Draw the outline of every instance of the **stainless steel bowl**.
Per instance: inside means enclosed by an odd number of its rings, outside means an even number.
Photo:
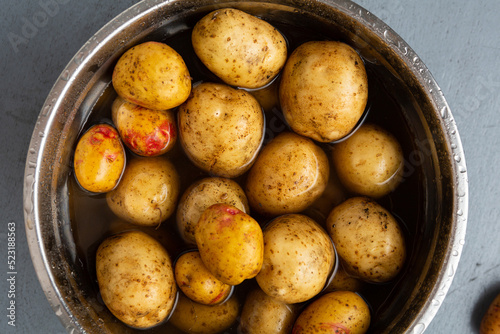
[[[266,18],[271,21],[317,29],[327,35],[332,31],[335,38],[348,40],[375,69],[402,109],[402,116],[411,132],[414,148],[409,157],[409,166],[423,172],[421,223],[418,240],[414,244],[413,255],[408,264],[408,275],[400,282],[378,317],[374,333],[422,333],[435,315],[449,288],[456,270],[464,243],[467,217],[468,195],[467,177],[462,146],[453,117],[437,83],[412,49],[389,27],[366,10],[347,0],[276,0],[272,1],[182,0],[161,1],[145,0],[135,5],[112,20],[90,39],[73,58],[57,80],[42,109],[32,136],[25,169],[24,202],[26,231],[32,259],[43,289],[54,310],[69,332],[101,333],[134,331],[116,321],[89,290],[89,279],[83,268],[75,245],[70,219],[68,189],[68,176],[71,170],[71,155],[78,135],[87,120],[94,105],[110,82],[112,66],[123,52],[133,45],[148,39],[162,39],[189,28],[205,13],[219,7],[235,7]]]

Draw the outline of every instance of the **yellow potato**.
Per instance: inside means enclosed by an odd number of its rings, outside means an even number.
[[[183,103],[189,96],[191,89],[191,77],[182,57],[173,49],[169,46],[163,43],[155,42],[150,41],[134,46],[123,54],[118,61],[114,69],[112,79],[112,84],[118,95],[130,102],[146,108],[161,110],[171,109]]]
[[[309,305],[299,316],[293,327],[293,334],[326,333],[338,333],[363,334],[367,332],[371,320],[370,311],[365,301],[358,295],[349,291],[336,291],[324,295]]]
[[[328,292],[340,290],[345,290],[354,292],[358,292],[362,289],[363,285],[363,281],[359,280],[359,279],[348,274],[343,267],[343,265],[339,265],[336,274],[325,289],[324,292]],[[340,264],[342,263],[340,260]]]
[[[150,157],[148,158],[135,158],[128,164],[121,181],[118,187],[106,195],[107,204],[114,214],[127,221],[134,224],[148,226],[158,226],[165,220],[172,215],[175,209],[179,192],[179,178],[176,170],[173,164],[167,159],[163,157]]]
[[[104,193],[110,191],[115,188],[118,184],[125,168],[125,152],[117,131],[112,126],[105,124],[93,125],[79,140],[74,155],[74,166],[75,176],[80,186],[88,191],[96,193]]]
[[[210,70],[229,85],[247,88],[258,88],[267,84],[278,74],[285,64],[287,53],[287,48],[285,39],[275,28],[268,23],[256,17],[235,9],[227,8],[213,11],[200,20],[195,26],[192,33],[192,42],[195,53],[206,66]]]
[[[258,284],[265,293],[274,298],[289,304],[307,301],[319,293],[325,286],[335,264],[335,255],[332,242],[327,233],[318,224],[308,217],[300,214],[287,214],[274,219],[264,230],[264,261],[261,270],[256,278]]]
[[[172,149],[177,139],[177,134],[175,117],[173,111],[169,110],[154,110],[142,107],[132,103],[127,102],[118,96],[112,104],[112,116],[113,122],[117,128],[124,143],[133,152],[142,156],[155,156],[163,154]]]
[[[336,247],[339,256],[343,259],[347,273],[367,281],[376,283],[387,282],[395,278],[403,266],[406,255],[406,249],[404,237],[398,222],[389,212],[373,200],[362,197],[355,197],[347,200],[333,209],[327,220],[327,229]]]
[[[143,232],[135,231],[129,231],[109,237],[98,247],[96,258],[96,270],[100,293],[104,302],[110,311],[120,320],[131,327],[145,329],[159,324],[169,315],[173,308],[177,290],[174,278],[174,274],[169,256],[163,247],[154,239]]]
[[[295,132],[321,142],[329,142],[340,139],[350,133],[363,114],[368,99],[368,84],[366,72],[363,62],[355,50],[346,44],[333,41],[312,41],[301,45],[293,52],[287,61],[282,75],[279,92],[281,107],[287,122]]]
[[[489,307],[487,311],[482,320],[480,327],[480,334],[496,334],[500,333],[500,293],[494,300]]]
[[[211,206],[203,212],[195,229],[195,235],[196,241],[202,260],[205,265],[213,275],[223,282],[230,285],[237,285],[248,279],[255,277],[259,272],[262,266],[264,244],[262,231],[258,223],[250,216],[230,205],[224,204],[216,204]]]
[[[232,286],[225,284],[213,276],[203,263],[198,251],[191,251],[180,256],[175,263],[175,276],[178,286],[185,295],[192,300],[201,304],[210,305],[217,304],[225,300],[229,296]]]
[[[249,293],[246,298],[241,315],[240,324],[238,329],[238,333],[247,334],[286,334],[290,333],[297,314],[298,308],[294,305],[287,304],[269,296],[260,289],[257,288]]]
[[[332,151],[333,163],[341,181],[348,190],[357,194],[377,198],[384,196],[396,188],[401,181],[404,168],[404,162],[402,149],[396,138],[386,131],[376,125],[366,124],[358,129],[353,135],[344,141],[335,145]]]
[[[288,213],[296,213],[305,209],[321,196],[326,186],[329,176],[329,164],[325,153],[309,139],[293,133],[282,133],[276,137],[266,146],[262,150],[248,175],[246,186],[246,192],[251,208],[259,213],[270,216],[275,216]]]
[[[194,183],[185,191],[179,202],[177,210],[177,224],[180,234],[187,243],[196,244],[194,233],[195,226],[204,210],[214,204],[221,203],[229,204],[248,214],[249,210],[248,202],[245,194],[242,188],[233,180],[215,177],[210,178],[205,178]]]
[[[236,320],[239,313],[239,304],[237,299],[234,295],[224,303],[215,305],[205,305],[197,303],[180,294],[178,302],[169,322],[182,331],[189,334],[211,334],[220,333],[229,328]]]
[[[211,174],[231,178],[239,176],[248,170],[256,157],[260,148],[264,134],[264,118],[262,109],[256,100],[246,91],[235,89],[223,84],[203,83],[194,88],[190,98],[179,108],[178,117],[178,124],[180,141],[186,153],[196,166]]]

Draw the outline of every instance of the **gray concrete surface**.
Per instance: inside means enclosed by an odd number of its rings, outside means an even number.
[[[431,71],[445,94],[457,123],[464,144],[468,167],[470,190],[470,208],[466,242],[459,267],[447,297],[426,333],[477,333],[480,320],[488,305],[500,290],[500,180],[498,173],[500,162],[500,0],[473,1],[459,0],[440,1],[430,0],[358,0],[357,2],[383,20],[408,42]],[[40,109],[52,85],[66,64],[76,52],[100,27],[136,1],[96,1],[45,0],[25,1],[1,0],[0,23],[0,130],[0,213],[0,333],[64,333],[64,329],[45,298],[31,263],[24,232],[22,197],[23,173],[28,144]],[[9,287],[7,242],[9,229],[15,225],[16,267],[17,274],[15,284],[16,319],[14,327],[8,325]]]

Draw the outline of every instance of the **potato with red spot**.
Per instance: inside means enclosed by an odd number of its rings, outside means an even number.
[[[195,229],[195,238],[203,262],[212,274],[224,283],[231,285],[238,285],[246,279],[254,278],[259,272],[261,268],[263,260],[263,252],[264,244],[262,231],[259,224],[251,217],[235,207],[225,204],[216,204],[211,206],[203,212]]]
[[[114,235],[104,240],[98,248],[96,256],[96,266],[97,280],[103,301],[110,311],[120,320],[131,327],[143,329],[150,328],[163,322],[173,309],[177,291],[171,261],[168,254],[158,241],[143,232],[135,231],[130,231]]]
[[[142,156],[157,156],[165,153],[172,149],[175,144],[177,137],[176,123],[174,114],[172,110],[154,110],[142,107],[126,101],[118,96],[112,104],[112,119],[125,145],[133,152]]]
[[[332,153],[333,163],[340,179],[343,185],[350,191],[359,195],[368,196],[372,198],[378,198],[388,194],[396,188],[402,180],[404,160],[401,146],[394,136],[380,127],[372,124],[363,124],[354,134],[344,141],[337,144],[333,147]]]
[[[223,302],[229,295],[231,291],[231,286],[220,281],[208,270],[201,259],[199,251],[192,251],[184,254],[179,257],[176,262],[174,271],[177,284],[183,293],[192,300],[200,304],[211,305],[217,304]]]
[[[176,307],[169,322],[186,334],[212,334],[221,333],[232,325],[236,320],[239,314],[239,304],[238,300],[234,295],[225,302],[217,305],[206,305],[197,303],[184,296],[181,292]]]
[[[363,197],[354,197],[345,201],[333,209],[327,219],[327,229],[336,247],[339,256],[343,261],[344,267],[349,274],[356,277],[369,282],[380,283],[391,281],[402,270],[406,256],[406,246],[402,230],[397,220],[384,208],[373,200]]]
[[[114,214],[128,222],[139,225],[146,226],[158,226],[174,213],[180,189],[179,178],[178,174],[173,164],[165,157],[160,156],[158,157],[139,157],[132,159],[126,168],[121,181],[117,188],[106,195],[107,204]]]
[[[123,54],[118,61],[114,69],[112,77],[112,83],[117,94],[129,102],[139,105],[146,108],[161,110],[167,110],[176,107],[184,102],[188,97],[191,91],[191,78],[189,72],[185,63],[181,56],[171,47],[163,43],[150,41],[134,46]]]
[[[277,29],[265,21],[237,9],[227,8],[215,10],[204,17],[195,25],[192,34],[192,44],[196,54],[207,68],[229,85],[246,88],[259,88],[271,82],[284,66],[287,56],[287,48],[286,41]]]
[[[261,270],[255,279],[263,291],[270,296],[289,304],[304,302],[312,298],[322,291],[335,265],[335,255],[332,241],[322,227],[309,217],[298,214],[287,214],[274,219],[264,230],[264,261]]]
[[[363,299],[355,293],[350,291],[336,291],[324,295],[312,303],[300,314],[295,323],[292,332],[294,334],[328,333],[357,334],[363,334],[367,332],[369,328],[371,319],[369,307]]]
[[[177,210],[177,226],[181,235],[186,242],[192,244],[196,244],[194,233],[195,228],[202,213],[209,207],[214,204],[221,203],[229,204],[248,214],[250,211],[246,196],[242,188],[234,180],[216,177],[210,177],[195,182],[185,191],[179,202]]]
[[[312,41],[300,45],[289,57],[282,73],[279,91],[279,98],[286,121],[295,132],[320,142],[329,142],[337,140],[349,134],[358,122],[364,112],[368,97],[368,81],[366,71],[362,60],[355,50],[345,43],[333,41]]]
[[[74,155],[74,166],[75,176],[80,186],[88,191],[96,193],[104,193],[113,190],[118,184],[125,168],[125,151],[120,139],[118,132],[111,125],[105,124],[93,125],[79,140]]]

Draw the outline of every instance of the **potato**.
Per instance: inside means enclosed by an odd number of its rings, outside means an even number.
[[[128,164],[121,181],[118,187],[106,195],[107,204],[114,214],[128,222],[139,225],[150,226],[158,226],[174,212],[179,194],[179,178],[176,170],[173,164],[167,159],[163,157],[151,157],[149,158],[135,158]]]
[[[378,126],[370,124],[365,124],[358,129],[353,135],[344,141],[337,144],[333,147],[332,153],[333,163],[341,181],[348,190],[357,194],[367,196],[374,198],[378,198],[383,196],[394,190],[401,181],[404,167],[404,161],[401,147],[396,138],[389,133]]]
[[[112,104],[112,119],[125,145],[134,153],[143,156],[155,156],[163,154],[172,149],[177,138],[176,121],[172,110],[154,110],[142,107],[132,103],[127,102],[118,96]]]
[[[274,219],[264,230],[264,260],[261,271],[256,277],[257,282],[263,291],[270,296],[276,299],[289,304],[307,301],[319,293],[324,287],[335,265],[335,255],[332,242],[327,233],[318,224],[308,217],[300,214],[287,214]]]
[[[194,51],[207,68],[229,85],[247,88],[259,88],[270,82],[280,71],[284,66],[287,56],[287,48],[285,39],[275,28],[268,23],[256,17],[236,9],[227,8],[213,11],[201,19],[195,26],[192,33],[192,42]]]
[[[395,278],[403,266],[406,255],[406,249],[404,237],[397,221],[387,210],[371,199],[362,197],[355,197],[347,200],[333,209],[327,220],[327,229],[336,247],[338,254],[344,261],[347,272],[366,281],[378,283],[387,282]]]
[[[251,208],[264,215],[273,216],[289,213],[296,213],[305,209],[321,196],[326,186],[329,176],[329,164],[325,153],[309,139],[293,133],[286,132],[277,136],[267,145],[263,149],[249,173],[246,184],[246,192]]]
[[[110,311],[120,320],[131,327],[145,329],[161,323],[172,311],[176,297],[177,290],[174,278],[174,274],[169,256],[163,247],[154,239],[143,232],[135,231],[129,231],[112,236],[103,241],[97,250],[96,261],[96,269],[98,285],[103,301]]]
[[[259,151],[264,135],[264,118],[262,109],[256,100],[249,93],[242,90],[238,90],[222,84],[208,83],[202,83],[194,88],[192,94],[186,102],[180,106],[178,114],[178,121],[180,141],[186,153],[196,166],[211,174],[231,178],[241,175],[250,168]]]
[[[221,203],[229,204],[248,214],[249,210],[248,202],[245,194],[242,188],[233,180],[215,177],[210,178],[205,178],[194,183],[185,191],[179,202],[177,210],[177,226],[182,237],[188,244],[196,244],[194,233],[195,226],[204,210],[214,204]]]
[[[284,68],[279,89],[279,94],[282,110],[287,122],[296,133],[309,137],[320,142],[329,142],[337,140],[349,134],[355,126],[364,112],[368,96],[368,84],[366,72],[363,62],[355,50],[346,44],[334,41],[312,41],[301,45],[293,51]]]
[[[242,310],[240,324],[238,329],[238,333],[247,334],[286,334],[290,333],[297,314],[298,308],[294,305],[287,304],[269,296],[258,288],[250,292],[247,296]]]
[[[239,304],[237,298],[234,296],[222,304],[212,305],[205,305],[197,303],[180,294],[178,302],[169,322],[182,331],[189,334],[213,334],[222,332],[230,327],[236,320],[239,313]]]
[[[201,216],[195,230],[195,238],[203,262],[213,275],[223,282],[230,285],[238,285],[246,279],[254,278],[259,272],[262,266],[264,244],[262,231],[258,223],[250,216],[230,205],[224,204],[215,204],[206,209]]]
[[[326,333],[338,333],[361,334],[366,333],[369,327],[371,319],[369,307],[363,299],[355,293],[348,291],[336,291],[324,295],[309,305],[299,316],[293,327],[293,334]]]
[[[213,276],[203,263],[198,251],[190,251],[180,256],[176,261],[174,270],[176,282],[183,293],[192,300],[201,304],[210,305],[216,304],[225,300],[229,295],[232,289],[230,285],[225,284]]]
[[[79,139],[74,156],[74,169],[76,179],[81,187],[88,191],[96,193],[104,193],[110,191],[115,188],[118,184],[125,168],[125,152],[117,131],[111,126],[107,124],[99,124],[93,126]]]
[[[146,108],[161,110],[171,109],[183,103],[188,97],[191,91],[191,77],[182,57],[173,49],[169,46],[163,43],[155,42],[150,41],[140,44],[133,47],[124,53],[119,59],[114,69],[112,77],[112,84],[118,95],[130,102]]]
[[[362,281],[357,278],[352,276],[346,272],[342,265],[339,265],[336,273],[324,291],[328,292],[340,290],[345,290],[354,292],[358,292],[362,289],[363,285],[363,281]],[[343,262],[340,260],[340,264]]]
[[[480,327],[480,334],[496,334],[500,333],[500,293],[494,300],[489,307],[481,322]]]

